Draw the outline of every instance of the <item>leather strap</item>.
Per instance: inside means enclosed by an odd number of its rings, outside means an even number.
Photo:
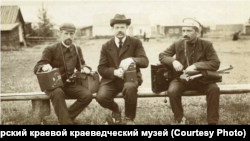
[[[73,44],[75,47],[75,51],[76,49],[77,56],[80,66],[80,71],[82,68],[82,66],[79,54],[77,48],[75,44]]]
[[[78,60],[80,64],[80,69],[82,69],[82,66],[79,53],[78,52],[77,48],[75,44],[72,44],[76,47],[75,48],[77,54]],[[90,69],[91,72],[92,70],[93,69],[88,66],[84,66],[87,67],[89,69]]]
[[[67,68],[65,61],[64,55],[62,49],[61,43],[60,42],[60,47],[63,59],[65,71],[66,71],[66,76],[68,80],[69,78]]]

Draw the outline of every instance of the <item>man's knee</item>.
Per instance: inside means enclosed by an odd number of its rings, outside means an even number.
[[[138,87],[138,84],[133,82],[127,82],[124,84],[124,88],[122,88],[126,91],[137,91]]]
[[[89,90],[85,89],[84,90],[80,92],[80,94],[77,99],[84,102],[85,103],[90,103],[92,101],[93,97],[92,93],[89,91]]]
[[[107,106],[105,106],[107,102],[106,103],[107,100],[105,92],[104,92],[100,89],[97,94],[96,96],[96,100],[101,106],[105,107]]]
[[[208,93],[218,94],[218,96],[220,92],[220,88],[215,84],[213,85],[209,85],[209,86],[206,91]]]
[[[128,82],[129,83],[125,83],[124,86],[123,92],[124,98],[126,102],[131,104],[135,104],[137,100],[137,91],[138,87],[136,83]]]
[[[47,94],[51,97],[49,98],[53,100],[54,99],[58,99],[65,98],[65,95],[62,89],[60,88],[56,88],[56,89],[49,91],[46,92],[46,94]]]
[[[89,103],[92,101],[93,97],[92,93],[90,91],[86,91],[88,92],[85,92],[84,96],[85,94],[84,98],[85,96],[87,100]]]
[[[170,86],[168,90],[168,93],[169,97],[174,97],[178,95],[179,95],[179,91],[177,87],[173,86]]]

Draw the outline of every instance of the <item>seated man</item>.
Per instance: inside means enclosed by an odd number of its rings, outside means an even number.
[[[193,72],[199,70],[210,70],[214,71],[218,70],[220,65],[220,61],[214,48],[211,42],[198,38],[200,27],[200,23],[194,20],[190,19],[184,19],[184,24],[182,28],[183,39],[175,42],[168,48],[166,50],[159,54],[159,58],[160,62],[174,69],[174,78],[170,83],[168,91],[170,103],[174,116],[175,120],[179,123],[185,123],[185,118],[183,114],[183,111],[181,99],[181,94],[188,90],[196,90],[205,94],[207,98],[207,120],[208,124],[217,124],[219,119],[219,96],[220,92],[219,88],[216,83],[212,83],[204,84],[197,80],[191,81],[187,81],[179,77],[184,69],[187,72]],[[176,54],[176,58],[172,57]]]
[[[73,74],[75,69],[89,74],[90,70],[86,66],[83,57],[82,52],[80,47],[76,47],[73,43],[76,28],[73,24],[69,23],[65,23],[60,27],[60,31],[61,41],[51,45],[45,48],[43,52],[42,57],[36,65],[34,69],[34,74],[38,71],[44,71],[44,72],[52,70],[52,68],[59,68],[60,73],[65,87],[61,87],[51,90],[44,91],[48,95],[49,95],[60,124],[73,124],[73,120],[82,112],[87,105],[89,105],[92,100],[92,96],[91,92],[87,89],[79,85],[76,85],[75,82],[71,82],[70,76]],[[65,95],[66,96],[77,99],[75,103],[70,106],[68,110],[65,99]],[[78,61],[76,49],[77,49],[80,57],[81,62]],[[83,67],[81,68],[80,62]]]
[[[138,87],[142,84],[142,76],[139,68],[145,68],[148,66],[149,62],[141,42],[140,40],[126,35],[126,32],[131,22],[130,19],[126,19],[125,15],[116,14],[114,19],[112,19],[110,24],[113,29],[115,37],[110,40],[103,45],[101,50],[100,59],[99,63],[98,70],[102,78],[98,93],[96,99],[99,104],[103,107],[108,109],[112,111],[112,114],[107,117],[107,124],[122,124],[121,115],[121,110],[118,105],[114,100],[114,97],[117,96],[119,92],[122,92],[125,100],[125,124],[134,124],[134,120],[136,116],[137,96]],[[123,78],[124,74],[128,67],[133,62],[136,66],[136,70],[138,81],[129,82],[125,82]]]

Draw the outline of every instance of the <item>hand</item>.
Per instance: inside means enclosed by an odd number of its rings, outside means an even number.
[[[114,70],[114,75],[120,78],[124,78],[123,77],[124,72],[122,68],[121,68]]]
[[[194,65],[192,65],[186,68],[186,70],[187,73],[190,72],[198,71],[196,70],[196,66]]]
[[[43,65],[42,70],[45,72],[53,70],[52,69],[51,65],[49,64],[45,64],[47,65]]]
[[[174,62],[173,60],[173,66],[176,71],[182,71],[183,70],[183,66],[179,61],[175,60]]]
[[[83,67],[81,70],[81,74],[82,73],[90,74],[91,70],[87,67]]]
[[[123,71],[126,71],[131,63],[134,63],[134,60],[131,58],[127,58],[123,60],[122,60],[119,67],[123,69]]]

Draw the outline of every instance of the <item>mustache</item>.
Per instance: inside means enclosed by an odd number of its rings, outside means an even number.
[[[121,31],[120,31],[116,34],[118,35],[119,34],[123,35],[126,34]]]
[[[68,38],[69,39],[65,39],[65,41],[71,41],[72,43],[72,39]]]
[[[64,41],[65,43],[68,42],[72,43],[73,42],[72,39],[65,39]]]
[[[191,38],[185,35],[186,36],[182,36],[184,37],[182,38],[189,39]]]

